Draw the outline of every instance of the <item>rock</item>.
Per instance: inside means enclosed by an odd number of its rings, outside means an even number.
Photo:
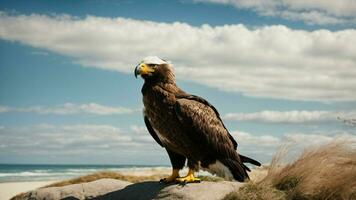
[[[133,184],[129,182],[113,179],[100,179],[95,181],[86,183],[79,184],[75,184],[59,187],[54,187],[42,188],[26,193],[22,199],[35,200],[44,200],[73,199],[92,199],[99,196],[102,196],[111,192],[117,191],[122,189],[131,184]]]
[[[177,185],[173,185],[163,188],[154,199],[166,200],[167,199],[178,199],[201,200],[214,200],[221,199],[231,192],[236,190],[243,185],[242,183],[234,182],[223,181],[221,182],[203,182],[196,184],[187,184],[183,186]]]
[[[169,185],[153,181],[149,181],[133,184],[129,182],[112,179],[101,179],[96,181],[80,184],[76,184],[60,187],[54,187],[38,189],[27,193],[20,199],[27,200],[48,200],[67,199],[65,200],[84,199],[107,200],[125,199],[129,200],[133,199],[138,200],[147,200],[151,199],[160,200],[178,199],[195,200],[212,200],[221,199],[226,195],[242,186],[243,183],[222,181],[220,182],[210,182],[204,181],[200,183],[195,183],[183,185],[175,184],[169,184]]]

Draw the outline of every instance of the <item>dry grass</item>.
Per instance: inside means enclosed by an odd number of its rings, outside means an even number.
[[[120,173],[115,172],[103,171],[104,172],[99,172],[79,177],[59,182],[55,183],[45,186],[43,187],[59,187],[74,184],[90,182],[104,178],[108,178],[126,181],[134,183],[146,181],[157,181],[167,176],[168,175],[158,175],[144,176],[124,175]]]
[[[285,198],[286,194],[283,192],[267,184],[257,183],[251,181],[246,184],[246,185],[242,187],[237,191],[231,193],[224,197],[224,200],[285,200]]]
[[[249,183],[234,194],[231,194],[224,199],[248,200],[271,199],[304,200],[356,200],[356,142],[337,139],[335,141],[315,148],[309,148],[304,151],[301,156],[294,161],[286,165],[282,163],[283,160],[288,153],[293,150],[290,146],[286,148],[282,148],[273,159],[267,175],[262,181],[254,182]]]

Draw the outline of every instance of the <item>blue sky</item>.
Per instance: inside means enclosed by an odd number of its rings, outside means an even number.
[[[292,3],[270,0],[252,4],[243,0],[229,1],[191,0],[171,1],[165,0],[143,1],[0,1],[0,163],[51,163],[74,164],[169,164],[168,159],[163,150],[150,137],[144,127],[142,116],[141,88],[143,81],[133,77],[134,66],[145,56],[153,54],[173,62],[178,85],[187,92],[204,97],[218,109],[230,131],[239,143],[241,153],[255,157],[267,163],[276,149],[286,138],[307,145],[331,141],[338,136],[355,138],[355,127],[352,121],[345,123],[336,118],[351,119],[356,117],[356,75],[355,42],[356,6],[353,2],[339,1],[336,6],[334,1]]]

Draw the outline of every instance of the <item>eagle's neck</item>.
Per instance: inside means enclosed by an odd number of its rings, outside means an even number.
[[[178,87],[175,83],[155,83],[145,82],[142,88],[143,100],[144,104],[146,108],[152,108],[157,106],[160,107],[164,107],[169,106],[166,108],[173,106],[176,102],[176,96],[185,92]]]
[[[175,94],[183,92],[176,84],[175,82],[171,83],[161,82],[155,82],[145,81],[145,82],[141,90],[142,94],[145,95],[146,95],[150,93],[166,93]]]
[[[144,96],[149,90],[160,88],[163,90],[170,93],[176,93],[182,91],[176,84],[174,75],[170,68],[168,66],[165,68],[163,68],[161,69],[165,71],[160,74],[155,76],[149,77],[145,77],[144,79],[145,81],[141,91]]]

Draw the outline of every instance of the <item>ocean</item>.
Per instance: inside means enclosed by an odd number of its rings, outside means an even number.
[[[7,182],[37,181],[42,181],[61,180],[85,175],[93,173],[100,171],[113,171],[117,172],[130,171],[136,171],[156,169],[165,169],[169,166],[162,166],[140,165],[48,165],[26,164],[0,164],[0,183]]]

